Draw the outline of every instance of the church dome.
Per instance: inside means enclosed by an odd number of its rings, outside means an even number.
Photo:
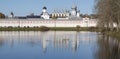
[[[46,5],[45,7],[44,5],[43,9],[47,9]]]

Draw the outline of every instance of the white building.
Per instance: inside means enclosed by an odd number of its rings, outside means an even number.
[[[47,11],[47,8],[45,7],[43,7],[42,14],[41,13],[41,18],[45,19],[49,19],[50,17]]]
[[[47,8],[45,7],[43,7],[42,11],[41,18],[37,16],[34,16],[34,19],[32,15],[32,18],[22,17],[21,19],[20,17],[16,18],[8,19],[10,18],[6,19],[0,19],[0,27],[38,27],[42,26],[51,27],[74,27],[78,26],[83,27],[96,27],[97,25],[97,20],[96,19],[92,19],[84,18],[82,19],[80,16],[80,12],[81,11],[77,10],[77,6],[73,5],[71,9],[71,11],[60,11],[62,12],[54,11],[56,12],[52,13],[52,17],[62,18],[60,20],[58,19],[54,20],[56,19],[50,19],[49,13],[48,15]],[[12,14],[11,12],[12,18],[14,16],[13,12]],[[50,20],[43,20],[45,19],[49,19]],[[42,18],[44,19],[41,19]],[[67,19],[69,20],[66,20]]]
[[[69,11],[65,10],[64,12],[64,10],[62,11],[54,10],[54,13],[53,11],[51,15],[53,19],[54,18],[65,18],[69,17]]]
[[[54,10],[54,12],[52,12],[52,17],[55,18],[53,17],[60,18],[64,18],[68,19],[72,17],[76,17],[80,18],[80,10],[77,10],[77,6],[74,5],[72,6],[70,11],[68,10],[64,10],[60,11],[58,10]]]

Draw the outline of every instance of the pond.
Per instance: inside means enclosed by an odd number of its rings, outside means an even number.
[[[120,59],[120,42],[114,38],[107,36],[100,34],[102,33],[96,32],[82,31],[78,32],[74,31],[49,31],[45,32],[37,31],[1,31],[0,34],[0,59]]]

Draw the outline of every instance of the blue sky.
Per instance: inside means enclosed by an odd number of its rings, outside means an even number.
[[[47,7],[49,13],[53,12],[55,8],[56,9],[60,10],[64,9],[63,10],[67,9],[68,10],[69,9],[70,10],[72,5],[75,3],[82,14],[92,14],[93,12],[94,4],[94,0],[0,0],[0,12],[4,13],[5,15],[9,15],[12,10],[16,16],[23,16],[28,15],[32,13],[34,13],[36,15],[40,15],[42,11],[42,7],[45,6]]]

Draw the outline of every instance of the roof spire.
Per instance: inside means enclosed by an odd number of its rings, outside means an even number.
[[[75,1],[76,0],[73,0],[73,2],[72,9],[76,9],[77,7]]]

